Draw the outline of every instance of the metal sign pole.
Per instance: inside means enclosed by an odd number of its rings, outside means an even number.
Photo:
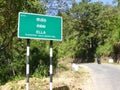
[[[50,41],[50,90],[52,90],[52,77],[53,71],[52,73],[53,69],[52,63],[53,51],[53,41]]]
[[[30,39],[27,39],[27,51],[26,64],[26,90],[29,90],[29,65],[30,53]]]

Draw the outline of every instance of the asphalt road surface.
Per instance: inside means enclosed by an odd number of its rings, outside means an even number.
[[[90,69],[92,78],[93,80],[94,86],[94,90],[120,90],[120,66],[118,66],[110,64],[84,64],[84,66],[86,66]]]

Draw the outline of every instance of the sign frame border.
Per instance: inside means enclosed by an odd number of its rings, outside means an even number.
[[[34,39],[45,40],[49,40],[58,41],[62,41],[63,39],[63,21],[62,17],[58,16],[53,16],[40,14],[32,13],[20,12],[19,11],[18,18],[18,26],[17,30],[18,30],[17,34],[18,38],[27,39]],[[54,39],[42,38],[38,38],[28,37],[24,37],[19,35],[20,29],[19,31],[20,25],[20,14],[22,13],[23,14],[34,15],[38,16],[51,17],[52,19],[52,17],[56,18],[60,18],[61,20],[61,39]]]

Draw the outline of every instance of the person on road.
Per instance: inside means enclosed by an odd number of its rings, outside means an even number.
[[[97,59],[97,63],[100,64],[101,64],[101,60],[99,56]]]

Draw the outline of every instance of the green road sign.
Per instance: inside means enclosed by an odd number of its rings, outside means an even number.
[[[62,18],[57,16],[49,16],[38,14],[29,13],[19,12],[18,27],[18,36],[19,38],[34,39],[50,40],[60,40],[61,42],[62,38]]]

